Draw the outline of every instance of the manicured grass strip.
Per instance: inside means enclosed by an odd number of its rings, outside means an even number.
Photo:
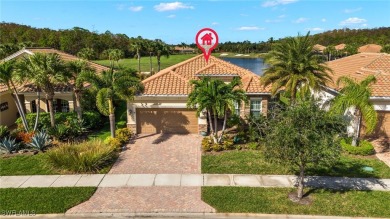
[[[6,158],[0,158],[0,175],[42,175],[59,174],[59,173],[45,166],[45,154],[41,153],[33,156],[27,155],[20,155],[12,157]]]
[[[348,216],[371,217],[390,217],[390,192],[372,191],[342,191],[314,190],[309,193],[313,201],[310,205],[302,205],[291,202],[287,197],[289,192],[296,191],[295,189],[277,188],[259,188],[237,187],[202,187],[202,200],[215,208],[219,212],[255,213],[278,214],[293,214],[316,215]]]
[[[186,60],[195,56],[199,54],[181,54],[179,55],[170,55],[169,58],[164,57],[166,56],[161,57],[161,69],[167,68],[168,67]],[[123,59],[119,61],[119,65],[130,68],[138,70],[138,60],[134,58],[132,59]],[[141,72],[149,72],[150,70],[150,62],[149,57],[141,57],[140,64],[141,68]],[[152,57],[152,66],[154,71],[157,72],[158,68],[156,57],[154,57],[156,56]],[[93,62],[103,65],[108,66],[110,65],[110,61],[108,60],[96,60]]]
[[[266,161],[261,151],[242,150],[244,151],[231,151],[215,154],[206,154],[202,156],[202,173],[219,174],[289,174],[296,174],[285,165],[272,164]],[[390,178],[390,168],[381,161],[373,157],[358,157],[350,155],[343,155],[339,161],[331,167],[320,166],[315,168],[309,168],[306,173],[308,175],[333,176],[359,177]],[[369,166],[374,168],[374,172],[366,172],[361,168],[365,166]]]
[[[81,203],[87,200],[92,196],[96,189],[97,188],[91,187],[75,187],[73,188],[20,188],[0,189],[0,212],[10,212],[10,211],[35,213],[36,214],[59,213],[63,213],[72,207]]]

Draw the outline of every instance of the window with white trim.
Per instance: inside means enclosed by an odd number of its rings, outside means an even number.
[[[234,106],[235,112],[236,115],[240,115],[240,103],[241,102],[238,101],[234,102]]]
[[[250,102],[250,115],[255,117],[259,117],[261,114],[262,103],[262,99],[260,98],[256,98],[258,99],[251,99]]]

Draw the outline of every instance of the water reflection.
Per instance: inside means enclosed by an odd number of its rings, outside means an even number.
[[[266,64],[265,64],[263,59],[261,58],[236,58],[222,57],[218,57],[220,58],[231,63],[241,67],[249,70],[256,74],[261,76],[263,73],[264,68],[266,68]]]

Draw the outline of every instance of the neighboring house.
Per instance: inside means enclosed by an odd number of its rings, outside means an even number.
[[[319,53],[323,53],[323,51],[327,48],[324,46],[319,44],[315,44],[313,47],[314,51],[318,52]]]
[[[66,84],[58,85],[55,88],[54,104],[54,108],[56,112],[66,112],[74,110],[76,101],[72,90],[74,82],[70,81]],[[20,85],[17,85],[21,100],[24,104],[25,110],[28,113],[36,112],[38,104],[37,103],[37,98],[36,87],[32,84],[27,81]],[[25,48],[9,56],[1,61],[8,61],[12,59],[18,59],[24,56],[29,55],[33,55],[36,53],[56,53],[60,55],[61,59],[65,61],[65,62],[70,61],[79,60],[79,58],[75,56],[65,53],[61,51],[50,48]],[[1,103],[8,102],[9,107],[12,106],[13,108],[9,110],[2,111],[0,112],[1,122],[0,124],[9,126],[13,124],[16,120],[18,116],[13,116],[18,114],[16,108],[15,104],[10,93],[6,92],[6,88],[4,85],[0,85],[1,99]],[[41,95],[41,99],[40,110],[43,112],[49,112],[47,101],[45,99],[45,95],[42,91]],[[88,62],[89,66],[95,69],[98,73],[104,70],[109,70],[109,68],[92,62]]]
[[[241,78],[243,84],[242,88],[246,91],[250,101],[248,105],[240,104],[236,104],[235,110],[243,117],[250,114],[255,115],[266,114],[271,95],[268,87],[264,89],[260,84],[259,76],[247,70],[217,58],[211,56],[207,64],[202,54],[165,69],[146,79],[142,82],[144,86],[144,91],[141,95],[137,95],[133,101],[128,102],[128,121],[127,126],[138,134],[153,133],[198,133],[202,131],[207,131],[207,120],[206,113],[202,113],[198,118],[194,109],[188,109],[186,104],[188,96],[192,89],[190,82],[192,80],[196,80],[202,77],[210,77],[223,80],[228,83],[233,77],[237,76]]]
[[[377,127],[371,137],[378,138],[390,138],[390,55],[383,53],[360,53],[353,55],[327,62],[328,66],[333,70],[334,74],[330,74],[334,82],[333,84],[328,84],[324,91],[320,94],[324,101],[332,99],[336,95],[338,95],[341,88],[336,86],[337,79],[342,76],[347,76],[360,81],[364,79],[369,75],[375,75],[377,82],[371,86],[372,92],[372,97],[370,98],[378,114],[378,122]],[[354,130],[348,130],[351,132]]]
[[[358,48],[358,52],[361,53],[380,53],[382,48],[382,46],[375,44],[368,44],[363,46],[362,46]]]
[[[19,117],[19,114],[14,100],[11,93],[5,85],[0,84],[0,125],[8,126],[8,127],[13,125],[18,117]],[[20,96],[22,102],[23,100],[21,95],[21,97]]]
[[[195,49],[190,47],[187,47],[175,46],[173,50],[175,54],[176,53],[180,53],[184,54],[182,53],[186,54],[195,53]]]
[[[334,47],[337,51],[340,51],[345,49],[346,45],[347,44],[342,43],[344,44],[339,44]]]

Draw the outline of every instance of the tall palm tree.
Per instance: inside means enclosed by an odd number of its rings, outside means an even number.
[[[325,54],[327,54],[328,60],[329,61],[331,61],[333,56],[336,55],[336,51],[337,52],[334,46],[330,45],[326,47],[324,51]]]
[[[96,98],[96,104],[100,112],[104,115],[109,116],[111,135],[113,137],[115,137],[115,103],[114,101],[119,99],[126,100],[131,100],[134,96],[134,95],[143,90],[143,88],[139,78],[136,77],[136,72],[130,69],[120,69],[116,71],[111,67],[109,71],[104,71],[99,75],[95,74],[92,72],[83,72],[80,77],[84,81],[90,82],[94,87],[98,90]]]
[[[160,39],[156,39],[155,41],[156,53],[157,62],[158,66],[158,71],[156,72],[159,72],[161,68],[161,56],[167,56],[165,57],[169,58],[170,52],[170,47],[165,43],[161,40]]]
[[[140,61],[141,57],[141,51],[144,45],[143,44],[142,39],[143,38],[139,37],[135,39],[131,42],[130,46],[132,51],[135,51],[136,53],[137,58],[138,62],[138,73],[141,73]]]
[[[16,87],[13,81],[13,79],[15,71],[15,62],[13,61],[6,61],[0,64],[0,84],[3,84],[7,86],[8,90],[12,92],[13,94],[12,96],[14,100],[17,107],[17,109],[22,119],[22,122],[26,132],[30,131],[29,130],[28,124],[25,115]]]
[[[151,75],[153,71],[152,62],[152,57],[155,50],[155,48],[156,46],[154,41],[148,41],[147,46],[146,44],[146,48],[149,54],[150,73]]]
[[[50,119],[51,123],[51,128],[55,126],[54,110],[53,105],[54,93],[56,84],[65,83],[68,81],[69,74],[65,70],[65,66],[59,55],[54,53],[49,54],[35,53],[34,55],[28,56],[23,58],[18,67],[18,71],[19,79],[25,81],[29,81],[36,86],[38,97],[40,97],[40,93],[41,89],[45,94],[45,97],[48,102],[49,106]],[[38,116],[39,114],[39,107],[38,109]]]
[[[90,68],[85,60],[78,60],[74,61],[71,61],[67,63],[66,64],[67,70],[69,73],[69,79],[73,81],[73,92],[75,96],[76,103],[75,110],[77,114],[78,119],[81,120],[82,118],[82,110],[81,103],[82,93],[84,89],[84,84],[81,77],[80,77],[83,72],[90,72],[94,74],[95,73],[94,69]]]
[[[229,110],[234,109],[234,102],[240,102],[247,99],[244,91],[238,88],[241,86],[241,82],[239,78],[234,78],[230,84],[226,84],[220,80],[210,79],[209,77],[205,77],[200,80],[194,80],[190,82],[194,87],[193,91],[189,95],[187,105],[190,108],[197,108],[197,113],[198,117],[205,109],[207,112],[208,118],[211,131],[211,135],[215,143],[221,142],[226,126],[227,115]],[[224,122],[221,134],[222,135],[218,136],[218,125],[217,123],[218,117],[224,117]]]
[[[366,130],[366,134],[370,134],[375,129],[377,122],[377,113],[374,108],[373,104],[370,102],[371,90],[370,85],[376,82],[375,76],[371,75],[363,80],[359,83],[352,79],[344,76],[339,78],[337,82],[337,85],[343,84],[345,86],[340,90],[340,94],[335,98],[331,107],[331,111],[336,113],[345,114],[347,109],[354,108],[353,118],[354,128],[354,132],[353,136],[352,145],[354,146],[358,145],[358,141],[360,133],[360,125],[363,120],[365,122]]]
[[[313,51],[313,44],[309,38],[309,32],[305,37],[300,36],[293,38],[288,38],[284,41],[278,44],[275,44],[273,49],[265,60],[269,66],[265,71],[261,79],[261,81],[264,87],[271,84],[271,92],[274,96],[278,92],[284,89],[286,92],[291,94],[291,102],[294,103],[298,89],[309,90],[309,88],[313,90],[318,90],[328,82],[331,82],[331,78],[327,72],[331,72],[330,68],[326,66],[323,59],[315,54]]]

